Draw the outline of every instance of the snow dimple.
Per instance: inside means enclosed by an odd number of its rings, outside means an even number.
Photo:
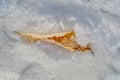
[[[119,29],[120,23],[120,11],[119,0],[11,0],[13,1],[7,0],[0,0],[0,80],[38,80],[120,80],[120,69],[119,67],[120,63],[120,59],[119,55],[120,51],[120,27]],[[50,44],[47,44],[43,42],[38,42],[30,44],[20,40],[12,31],[19,31],[31,33],[53,33],[65,31],[69,31],[74,30],[76,34],[75,38],[78,43],[82,45],[89,43],[92,45],[92,49],[95,53],[95,56],[90,55],[89,52],[70,52],[58,46]]]

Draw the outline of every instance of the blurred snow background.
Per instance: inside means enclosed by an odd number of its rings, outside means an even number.
[[[0,80],[120,80],[120,0],[0,0]],[[13,31],[18,31],[36,33],[51,33],[64,31],[68,31],[70,30],[74,30],[76,34],[76,40],[82,45],[86,45],[89,41],[95,53],[95,56],[93,56],[88,52],[71,52],[60,47],[56,45],[47,44],[43,42],[39,42],[32,44],[23,42],[17,35],[15,35]]]

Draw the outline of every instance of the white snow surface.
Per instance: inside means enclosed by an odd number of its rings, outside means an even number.
[[[120,80],[120,0],[0,0],[0,80]],[[41,41],[34,43],[28,43],[23,41],[19,36],[14,33],[14,31],[28,32],[33,33],[52,33],[66,31],[70,31],[74,30],[76,34],[76,39],[79,44],[84,45],[90,43],[95,54],[95,56],[91,55],[89,51],[83,52],[71,52],[59,46],[42,42]]]

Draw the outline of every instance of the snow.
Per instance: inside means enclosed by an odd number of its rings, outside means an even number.
[[[120,26],[120,0],[0,0],[0,80],[120,80]],[[79,44],[84,45],[90,43],[94,52],[95,52],[95,56],[91,55],[89,51],[83,52],[71,52],[56,45],[50,44],[45,43],[40,41],[35,43],[29,43],[25,42],[16,35],[13,31],[18,31],[36,33],[51,33],[65,31],[69,31],[74,30],[76,34],[76,39]]]

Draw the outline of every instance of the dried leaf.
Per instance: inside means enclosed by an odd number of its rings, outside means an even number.
[[[91,49],[90,45],[88,44],[85,46],[80,46],[75,40],[75,35],[74,31],[63,32],[51,34],[41,34],[37,33],[39,34],[29,33],[24,33],[15,31],[16,35],[17,34],[26,40],[30,42],[36,42],[40,40],[40,41],[44,41],[50,43],[54,43],[58,45],[63,47],[64,48],[69,49],[71,51],[77,51],[75,50],[79,51],[83,51],[81,52],[88,50],[90,50],[92,53],[93,55],[94,53]]]

